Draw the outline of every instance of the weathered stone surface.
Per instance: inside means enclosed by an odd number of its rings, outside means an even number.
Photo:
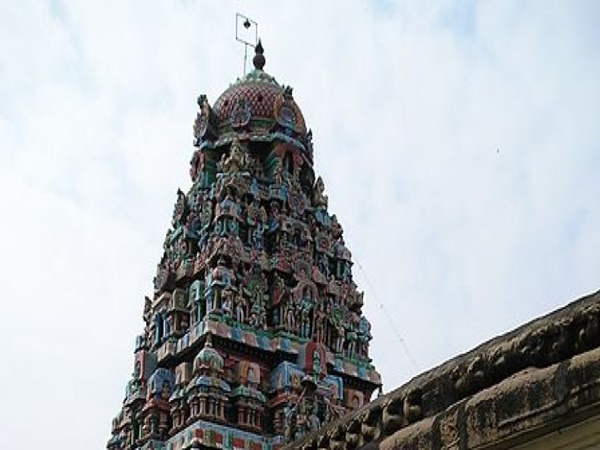
[[[381,442],[379,446],[380,450],[394,450],[400,448],[404,450],[417,450],[432,447],[433,437],[433,419],[429,418],[421,421],[410,426],[401,429]]]
[[[464,404],[462,401],[460,404],[452,406],[445,411],[439,414],[437,421],[439,430],[440,444],[441,448],[454,449],[460,449],[460,440],[461,434],[464,434],[463,420],[464,414]]]
[[[413,448],[452,449],[480,448],[491,449],[513,448],[558,430],[600,415],[600,293],[595,293],[572,303],[544,317],[535,320],[505,335],[498,337],[419,376],[392,392],[288,448],[316,448],[315,443],[319,436],[334,434],[340,438],[321,443],[320,448],[343,449],[378,447],[388,450]]]

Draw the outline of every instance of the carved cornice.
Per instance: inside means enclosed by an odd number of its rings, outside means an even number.
[[[465,427],[465,405],[482,399],[485,391],[503,388],[519,402],[506,406],[504,423],[487,423],[488,427],[506,426],[512,420],[516,422],[528,414],[537,415],[536,406],[527,403],[527,394],[537,397],[543,394],[529,390],[536,389],[548,390],[545,400],[548,413],[539,415],[542,424],[582,409],[600,407],[600,319],[600,291],[574,302],[556,311],[491,340],[474,349],[422,374],[388,394],[384,395],[362,408],[286,447],[290,449],[314,450],[318,449],[351,450],[387,442],[386,448],[397,448],[390,443],[391,435],[395,443],[405,428],[407,442],[415,442],[416,437],[429,433],[435,442],[440,442],[440,421],[454,405],[462,405],[462,417],[456,417],[455,426]],[[496,408],[491,421],[500,421]],[[567,380],[576,380],[577,385],[572,386]],[[477,411],[485,416],[485,408]],[[597,394],[584,393],[586,389]],[[537,409],[545,407],[541,403]]]

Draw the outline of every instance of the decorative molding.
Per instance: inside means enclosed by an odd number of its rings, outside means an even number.
[[[358,410],[285,448],[308,450],[318,449],[351,450],[373,445],[386,450],[401,448],[482,448],[488,445],[511,442],[506,448],[560,426],[565,426],[578,418],[600,413],[600,296],[600,291],[576,301],[550,314],[494,339],[425,373]]]

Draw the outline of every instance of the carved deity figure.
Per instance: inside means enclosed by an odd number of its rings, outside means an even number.
[[[327,279],[329,279],[331,275],[329,266],[329,262],[327,256],[323,253],[318,253],[317,256],[317,265],[319,270],[323,276]]]
[[[347,282],[351,282],[352,280],[352,275],[351,266],[350,262],[346,261],[345,261],[342,267],[342,281]]]
[[[324,342],[325,336],[325,326],[326,316],[323,303],[319,303],[317,310],[315,311],[314,326],[314,340],[321,343]]]
[[[304,288],[302,297],[300,303],[300,337],[305,338],[310,338],[310,313],[312,309],[313,303],[313,294],[308,286]]]
[[[221,236],[231,235],[236,236],[238,235],[239,229],[238,219],[241,213],[241,208],[237,200],[234,189],[230,187],[226,187],[225,196],[218,204],[218,219],[214,229],[215,233]]]
[[[264,303],[264,294],[260,285],[256,285],[252,290],[252,304],[251,308],[252,326],[258,329],[266,329],[266,309]]]
[[[284,175],[285,172],[281,160],[278,159],[275,166],[273,170],[273,179],[274,183],[279,185],[283,184],[285,180]]]
[[[290,443],[293,441],[295,433],[295,414],[294,416],[295,408],[287,404],[283,409],[284,441],[286,443]]]
[[[148,296],[145,296],[144,301],[144,306],[143,315],[144,319],[148,324],[149,320],[151,311],[152,301]]]
[[[280,228],[280,209],[279,204],[275,201],[271,201],[270,208],[267,219],[267,232],[272,233]]]
[[[235,173],[244,171],[246,168],[246,158],[242,147],[238,140],[234,140],[231,145],[230,150],[229,156],[223,154],[220,161],[220,166],[221,170],[225,173]]]
[[[213,310],[220,310],[221,306],[221,298],[222,292],[227,286],[231,286],[233,281],[231,271],[226,265],[225,259],[221,256],[218,260],[216,267],[211,270],[210,275],[210,281],[209,288],[206,292],[206,296],[208,301],[206,311],[209,312]]]
[[[258,222],[251,230],[251,244],[252,248],[258,251],[262,251],[264,247],[263,244],[263,238],[264,226],[262,222]]]
[[[345,329],[342,323],[340,322],[336,324],[335,325],[335,340],[334,345],[335,353],[342,354],[344,349],[345,335]]]
[[[372,338],[371,329],[371,325],[365,316],[361,316],[358,326],[358,354],[364,357],[368,357],[368,349],[369,343]]]
[[[247,302],[244,296],[243,296],[240,292],[236,298],[235,307],[236,317],[236,321],[239,323],[244,323],[245,321],[246,316]]]
[[[177,191],[177,200],[174,209],[172,219],[172,224],[175,228],[183,224],[187,215],[189,208],[187,202],[187,198],[185,194],[179,188]]]
[[[201,112],[207,115],[207,117],[210,112],[210,104],[209,104],[207,96],[204,94],[200,94],[197,99],[197,103]]]
[[[308,426],[311,432],[314,431],[318,430],[321,426],[321,422],[317,414],[318,409],[316,404],[315,404],[312,409],[310,414],[308,417]]]
[[[223,293],[222,299],[222,303],[221,307],[223,314],[227,317],[232,317],[233,307],[233,298],[234,294],[232,290],[230,289],[226,289]]]
[[[343,233],[343,229],[337,218],[335,214],[331,216],[331,236],[336,240],[342,237]],[[342,243],[343,245],[343,240]]]
[[[285,330],[291,333],[295,333],[297,328],[296,319],[296,308],[295,303],[292,296],[290,296],[284,308],[285,314]]]
[[[307,247],[309,237],[307,231],[301,228],[299,228],[294,231],[293,237],[293,241],[296,246],[298,250],[301,250]]]
[[[357,333],[356,332],[353,328],[349,328],[347,331],[346,336],[347,345],[346,352],[346,356],[350,358],[354,357],[356,353],[356,345],[358,337]]]
[[[307,418],[302,408],[297,411],[296,420],[296,424],[294,436],[294,440],[298,440],[302,438],[306,433],[307,422]]]
[[[141,377],[141,363],[138,359],[135,363],[134,368],[134,372],[132,376],[135,381],[138,381]]]
[[[313,194],[313,206],[317,207],[321,206],[327,208],[328,204],[328,197],[324,193],[325,188],[324,183],[320,175],[315,182]]]
[[[205,158],[204,154],[200,149],[194,153],[190,162],[190,166],[189,173],[192,181],[196,181],[197,177],[203,173],[204,163]],[[202,186],[204,181],[201,177],[201,184]]]
[[[282,300],[286,290],[285,283],[278,273],[274,271],[274,276],[272,285],[270,299],[271,297],[271,305],[274,306],[273,311],[273,322],[275,326],[283,325],[285,318],[285,304]]]
[[[164,380],[161,387],[161,393],[160,395],[161,399],[166,400],[168,401],[170,396],[171,391],[169,383],[167,380]]]
[[[312,362],[312,366],[313,376],[316,382],[319,379],[322,371],[322,365],[321,356],[318,350],[314,350],[313,353]]]
[[[264,307],[259,303],[254,303],[251,308],[251,313],[249,321],[250,326],[257,329],[266,329],[266,312]]]
[[[205,286],[203,280],[197,280],[192,283],[189,289],[189,295],[187,304],[191,312],[191,316],[192,324],[195,324],[203,318],[203,305],[205,292],[204,291]]]

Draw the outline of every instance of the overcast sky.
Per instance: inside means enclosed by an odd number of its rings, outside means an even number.
[[[243,49],[234,39],[236,10],[258,21],[267,61],[265,70],[294,89],[294,95],[314,133],[316,172],[324,177],[331,211],[339,217],[355,260],[354,275],[365,295],[365,312],[373,324],[372,356],[388,391],[420,373],[492,337],[600,288],[600,3],[596,1],[380,1],[296,2],[0,0],[0,270],[3,346],[0,376],[4,392],[0,407],[2,449],[103,449],[133,367],[133,338],[142,330],[143,295],[149,295],[178,188],[190,188],[188,173],[197,95],[204,92],[212,103],[243,71]]]

